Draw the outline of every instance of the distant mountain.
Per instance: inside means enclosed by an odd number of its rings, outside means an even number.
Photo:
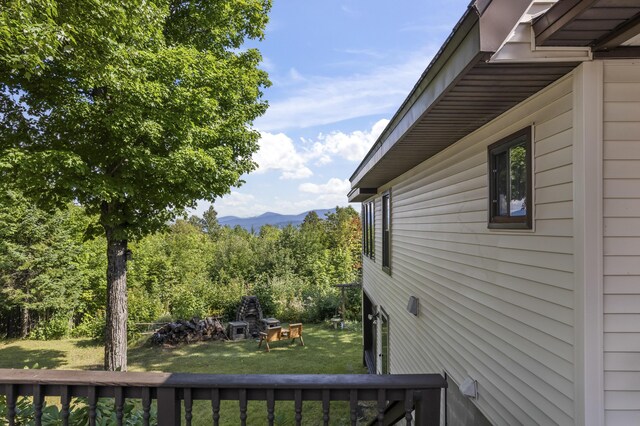
[[[218,221],[220,225],[232,227],[239,226],[245,229],[259,231],[263,225],[270,225],[278,227],[284,227],[290,224],[296,226],[302,224],[304,219],[310,211],[294,215],[285,215],[271,212],[267,212],[256,217],[242,218],[234,216],[227,216],[219,217]],[[319,209],[314,210],[320,219],[325,219],[327,213],[331,213],[335,211],[335,209]]]

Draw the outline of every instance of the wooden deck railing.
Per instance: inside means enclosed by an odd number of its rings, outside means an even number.
[[[235,417],[239,424],[274,423],[277,401],[293,401],[296,425],[301,424],[303,416],[303,401],[318,401],[322,407],[322,418],[316,419],[318,424],[329,425],[331,401],[348,401],[351,424],[356,425],[358,401],[374,401],[378,425],[388,425],[404,419],[408,425],[440,425],[440,391],[447,386],[445,379],[437,374],[403,375],[228,375],[83,371],[0,369],[0,395],[5,395],[8,407],[7,418],[9,425],[15,425],[16,403],[18,396],[32,396],[36,426],[41,424],[42,408],[45,396],[59,396],[63,424],[68,425],[71,397],[85,397],[89,408],[89,424],[93,426],[96,421],[96,406],[99,398],[113,398],[117,424],[123,424],[125,399],[140,400],[144,412],[143,419],[145,425],[149,424],[152,401],[157,401],[157,425],[180,425],[183,417],[186,425],[190,425],[193,417],[193,401],[206,400],[211,402],[210,418],[216,426],[220,420],[220,402],[224,400],[238,401],[239,405]],[[261,419],[247,419],[247,401],[265,401],[265,412]],[[386,409],[392,405],[404,407],[402,411]]]

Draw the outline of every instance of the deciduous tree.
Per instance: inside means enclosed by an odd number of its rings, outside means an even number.
[[[38,206],[59,206],[72,200],[82,205],[88,213],[96,215],[107,242],[107,326],[105,344],[105,369],[126,371],[126,293],[127,241],[156,231],[202,199],[211,200],[229,191],[229,187],[240,184],[240,176],[256,167],[250,157],[257,148],[258,133],[250,128],[253,120],[265,111],[266,105],[261,99],[261,88],[269,84],[265,73],[258,68],[261,57],[256,49],[242,49],[245,39],[262,39],[271,0],[62,0],[36,1],[6,0],[0,13],[0,180],[13,180]]]

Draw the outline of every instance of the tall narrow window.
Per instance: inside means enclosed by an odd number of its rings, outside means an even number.
[[[391,217],[391,197],[389,192],[382,195],[382,264],[383,270],[390,273],[391,268],[390,259],[390,239]]]
[[[375,247],[375,228],[374,224],[375,220],[375,205],[373,201],[371,202],[362,204],[362,242],[363,254],[369,258],[374,259]]]
[[[488,153],[490,183],[489,228],[499,228],[532,229],[532,167],[531,128],[527,128],[489,146]]]
[[[381,311],[381,341],[380,362],[380,374],[390,374],[389,363],[389,320],[387,314],[383,311]]]
[[[375,259],[375,201],[369,202],[369,256],[371,259]]]

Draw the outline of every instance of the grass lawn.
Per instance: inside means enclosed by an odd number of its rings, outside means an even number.
[[[148,346],[142,342],[131,344],[128,353],[129,371],[150,371],[231,374],[366,374],[366,369],[362,367],[361,334],[359,328],[340,330],[335,330],[326,325],[305,325],[304,335],[305,347],[286,341],[273,343],[269,354],[254,340],[231,342],[202,342],[168,349]],[[0,368],[94,369],[101,369],[103,357],[103,346],[86,339],[66,339],[55,341],[16,340],[0,342]],[[266,424],[266,402],[249,402],[248,425]],[[322,413],[319,403],[306,402],[303,409],[304,425],[322,424]],[[296,424],[293,420],[293,403],[276,402],[276,424],[283,425]],[[238,402],[223,402],[221,414],[221,424],[234,425],[239,423]],[[208,402],[195,402],[194,407],[194,424],[211,424],[211,408]],[[331,405],[332,424],[350,424],[347,404],[338,402]]]

